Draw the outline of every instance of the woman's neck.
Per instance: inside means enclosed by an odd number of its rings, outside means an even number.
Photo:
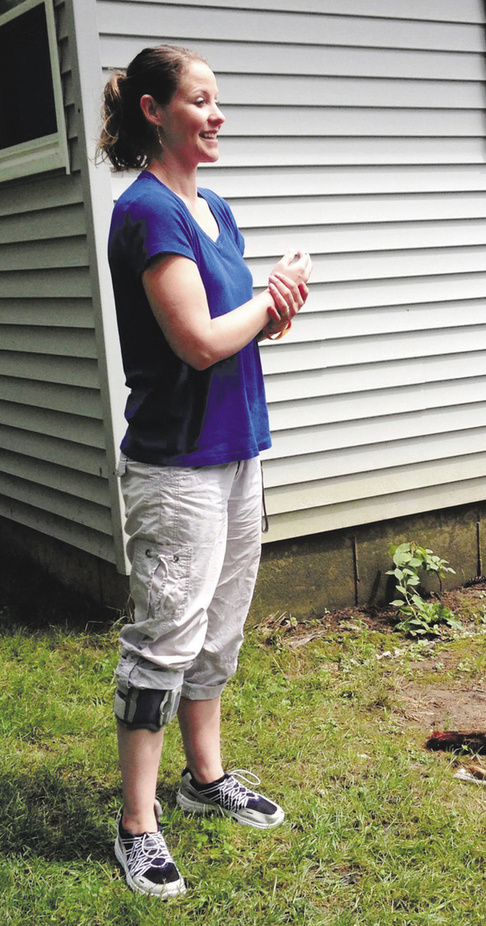
[[[185,201],[189,203],[195,203],[197,200],[197,183],[196,168],[187,171],[181,170],[180,164],[172,165],[169,160],[162,161],[153,159],[147,169],[152,173],[162,182]]]

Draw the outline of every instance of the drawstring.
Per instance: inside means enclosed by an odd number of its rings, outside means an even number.
[[[269,522],[266,507],[265,493],[264,478],[263,470],[263,466],[261,463],[261,471],[262,493],[262,533],[268,533],[269,529]]]

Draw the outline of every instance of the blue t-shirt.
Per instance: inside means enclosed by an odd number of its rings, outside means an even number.
[[[214,242],[196,222],[182,200],[147,170],[119,198],[114,210],[109,237],[109,254],[121,347],[127,385],[131,390],[125,411],[128,427],[120,449],[129,457],[141,462],[187,466],[213,465],[251,458],[271,445],[267,408],[258,344],[255,339],[236,354],[200,372],[179,359],[169,346],[147,300],[141,278],[152,257],[166,253],[182,255],[196,262],[205,288],[211,317],[223,315],[252,298],[254,282],[243,258],[244,241],[227,203],[211,190],[199,189],[197,193],[206,200],[219,227],[219,236]]]

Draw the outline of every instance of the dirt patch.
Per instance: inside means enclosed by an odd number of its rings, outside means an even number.
[[[468,686],[466,674],[449,684],[439,683],[423,684],[419,678],[437,667],[441,673],[457,671],[462,657],[455,652],[445,650],[441,647],[440,655],[423,660],[417,667],[418,679],[404,685],[401,691],[401,696],[406,703],[405,714],[409,719],[418,723],[427,731],[440,731],[451,730],[469,732],[486,731],[486,679],[477,679]],[[469,587],[456,589],[444,594],[441,599],[448,608],[462,620],[467,629],[472,629],[474,616],[484,609],[486,601],[486,583],[482,580]],[[477,622],[475,626],[476,632],[478,628]]]
[[[440,595],[434,593],[429,596],[429,600],[440,601],[467,625],[473,616],[478,614],[482,610],[486,611],[486,577],[480,577],[466,586],[447,591]],[[390,606],[379,608],[362,606],[362,607],[349,608],[333,611],[322,619],[330,625],[338,626],[344,622],[357,618],[361,619],[368,627],[380,630],[393,629],[397,621],[397,610]]]
[[[384,632],[393,630],[397,622],[397,610],[391,606],[380,607],[353,606],[326,612],[321,616],[306,620],[294,619],[290,613],[285,611],[273,613],[258,625],[266,638],[276,635],[285,637],[286,644],[290,646],[298,646],[329,633],[357,629],[360,622],[371,629]],[[486,578],[482,577],[468,586],[445,592],[441,596],[431,595],[431,599],[439,600],[467,624],[472,614],[486,608]]]
[[[402,715],[406,723],[419,725],[426,738],[433,730],[486,731],[486,679],[476,679],[467,685],[467,674],[458,672],[461,655],[443,648],[441,639],[440,655],[435,653],[434,641],[430,641],[430,656],[408,665],[416,677],[400,685],[399,696]],[[372,630],[390,634],[390,649],[407,647],[412,641],[392,633],[398,617],[393,607],[380,608],[350,607],[329,612],[313,621],[296,621],[285,611],[270,616],[262,627],[267,640],[275,639],[294,650],[316,639],[347,632],[359,633],[363,625]],[[486,579],[482,577],[468,586],[446,592],[439,598],[463,623],[466,629],[478,631],[478,614],[486,610]],[[422,679],[436,670],[440,676],[453,673],[460,676],[448,683],[425,683]]]
[[[427,733],[432,730],[481,731],[486,731],[486,690],[479,688],[457,688],[429,685],[423,687],[412,683],[401,690],[401,697],[405,703],[404,712],[406,719],[419,723]]]

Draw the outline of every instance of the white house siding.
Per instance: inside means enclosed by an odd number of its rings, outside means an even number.
[[[109,457],[107,420],[103,405],[103,366],[93,304],[93,272],[85,191],[80,172],[83,156],[79,138],[72,68],[73,48],[63,2],[56,9],[71,160],[71,174],[59,171],[1,185],[0,193],[0,515],[113,563],[116,558],[116,508],[111,487],[113,466]]]
[[[271,541],[484,499],[486,421],[485,232],[485,9],[482,0],[311,0],[240,0],[233,9],[225,0],[194,0],[190,3],[155,0],[97,0],[103,69],[125,66],[140,48],[163,41],[189,45],[205,54],[217,74],[226,121],[221,138],[221,161],[201,178],[230,201],[246,238],[248,261],[258,287],[264,285],[271,262],[289,247],[302,247],[312,252],[315,266],[309,303],[283,343],[262,346],[274,444],[266,455],[265,472]],[[114,197],[128,180],[113,179]]]

